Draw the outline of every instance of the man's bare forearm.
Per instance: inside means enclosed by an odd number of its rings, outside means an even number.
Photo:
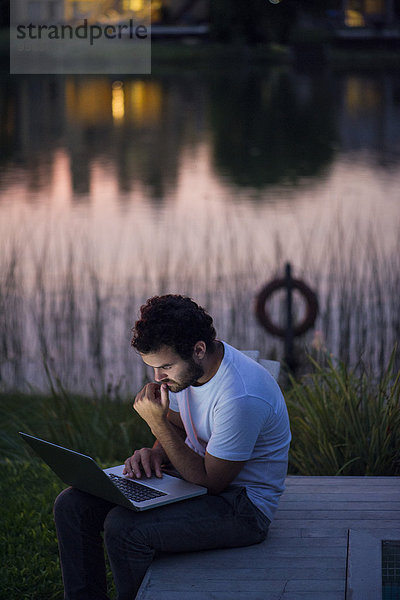
[[[211,486],[211,482],[207,479],[207,473],[205,467],[204,458],[199,455],[188,447],[185,442],[186,435],[182,436],[183,430],[175,426],[170,421],[166,420],[153,429],[153,433],[156,437],[157,441],[172,464],[179,472],[185,480],[207,487]]]
[[[171,426],[178,436],[180,436],[182,440],[186,440],[186,431],[183,429],[177,426],[173,423],[170,421],[168,421]],[[162,445],[159,440],[160,439],[156,439],[153,445],[153,449],[156,449],[162,451],[164,456],[163,455],[164,460],[170,460]]]

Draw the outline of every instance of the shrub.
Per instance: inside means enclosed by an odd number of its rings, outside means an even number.
[[[302,475],[362,475],[391,476],[400,474],[400,372],[395,369],[396,350],[393,351],[385,371],[377,381],[366,372],[359,374],[341,362],[336,363],[328,356],[325,365],[318,363],[310,357],[313,371],[298,381],[291,379],[292,386],[287,395],[287,401],[291,422],[293,438],[290,455],[290,471]]]

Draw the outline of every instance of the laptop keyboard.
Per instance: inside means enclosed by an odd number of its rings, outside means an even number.
[[[141,502],[163,496],[166,496],[167,494],[156,489],[138,483],[132,480],[118,476],[114,474],[109,474],[110,478],[113,482],[124,494],[127,497],[131,500],[137,502]]]

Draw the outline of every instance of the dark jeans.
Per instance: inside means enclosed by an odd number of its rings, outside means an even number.
[[[56,499],[54,510],[66,600],[107,600],[105,565],[102,531],[116,586],[119,600],[133,600],[147,570],[156,554],[163,552],[183,552],[251,545],[266,539],[269,521],[249,500],[244,489],[236,487],[216,496],[207,495],[142,512],[136,512],[113,504],[73,488],[66,489]]]

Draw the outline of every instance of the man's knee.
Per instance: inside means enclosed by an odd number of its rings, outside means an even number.
[[[72,525],[73,522],[94,522],[102,527],[104,519],[107,513],[114,505],[108,502],[72,487],[66,489],[58,495],[55,501],[53,510],[56,523],[61,522],[64,520]]]
[[[67,513],[74,512],[80,507],[82,503],[82,499],[81,494],[78,489],[71,488],[67,488],[60,493],[57,497],[54,503],[53,511],[56,521]]]

